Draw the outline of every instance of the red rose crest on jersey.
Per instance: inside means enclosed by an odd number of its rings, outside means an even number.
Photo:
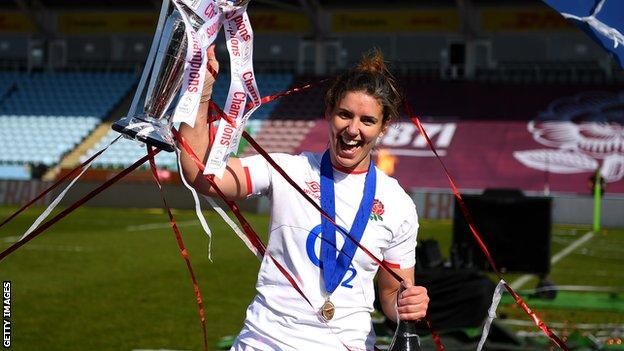
[[[307,181],[305,183],[307,187],[308,188],[303,189],[305,193],[313,197],[318,200],[319,198],[320,200],[320,184],[316,181]]]
[[[383,203],[379,200],[378,199],[374,199],[374,200],[370,216],[369,217],[370,220],[380,221],[384,221],[382,216],[385,212]]]

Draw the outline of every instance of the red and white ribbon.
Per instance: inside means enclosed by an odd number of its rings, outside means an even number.
[[[254,255],[261,261],[263,256],[260,252],[247,237],[242,230],[227,214],[218,204],[215,200],[208,196],[204,196],[204,197],[212,207],[222,218],[231,228],[239,238]]]
[[[483,328],[482,334],[476,351],[481,351],[487,339],[491,325],[491,324],[496,316],[496,312],[506,283],[502,278],[496,286],[492,299],[492,302],[488,311],[488,317],[485,322]]]
[[[180,177],[184,185],[191,193],[194,200],[196,216],[200,222],[202,228],[208,237],[208,259],[212,262],[211,251],[212,237],[212,233],[203,214],[200,201],[199,200],[197,192],[193,187],[189,185],[182,173],[180,171]],[[177,148],[175,149],[176,154],[178,169],[181,170],[182,168],[181,163],[180,150]]]
[[[20,241],[27,237],[34,231],[39,227],[39,226],[57,206],[64,197],[69,190],[76,182],[90,167],[96,158],[91,158],[87,163],[82,166],[82,171],[73,179],[70,182],[65,188],[50,204],[39,216],[19,239]],[[99,155],[108,149],[109,147],[120,139],[120,137],[117,137],[101,150],[96,153]]]
[[[229,12],[224,12],[224,28],[230,60],[231,78],[229,90],[225,105],[224,111],[235,123],[230,123],[223,120],[219,123],[213,146],[210,151],[204,174],[213,174],[220,178],[223,174],[230,154],[236,152],[245,124],[249,117],[261,104],[260,94],[258,90],[253,67],[253,31],[244,5]],[[247,97],[252,101],[252,107],[245,113]]]

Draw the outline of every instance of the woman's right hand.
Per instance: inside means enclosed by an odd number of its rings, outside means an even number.
[[[206,73],[199,106],[194,127],[190,127],[187,123],[181,123],[179,130],[182,136],[192,148],[197,157],[205,163],[209,154],[209,143],[208,116],[209,102],[212,96],[213,88],[219,68],[219,63],[216,58],[215,51],[215,46],[211,45],[207,51],[207,58],[209,66]],[[246,198],[249,191],[247,187],[248,182],[246,178],[246,174],[241,164],[240,160],[235,157],[230,157],[224,174],[222,178],[213,178],[217,185],[227,198],[234,200]],[[194,162],[183,149],[181,155],[182,174],[191,185],[205,195],[216,196],[216,191],[212,188]]]
[[[219,69],[219,63],[216,57],[215,50],[215,46],[214,44],[207,48],[207,57],[208,65],[203,87],[200,102],[204,103],[209,101],[211,98],[214,84],[216,80]]]

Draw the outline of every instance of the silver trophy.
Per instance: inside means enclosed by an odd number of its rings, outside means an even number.
[[[220,8],[221,8],[225,11],[230,11],[235,10],[248,4],[250,0],[218,0],[217,2]]]
[[[187,48],[187,39],[185,29],[185,23],[179,11],[175,9],[167,16],[164,25],[158,28],[154,40],[159,40],[155,60],[152,54],[148,58],[143,74],[142,81],[139,85],[129,112],[128,116],[121,118],[112,125],[112,129],[131,138],[172,153],[175,149],[175,143],[171,131],[172,126],[170,105],[178,96],[183,80]],[[142,111],[136,112],[136,107],[141,99],[145,78],[154,63],[151,73]],[[201,26],[201,19],[189,9],[186,14],[195,29]],[[162,14],[167,12],[165,8],[165,0]],[[159,38],[158,30],[163,30]]]

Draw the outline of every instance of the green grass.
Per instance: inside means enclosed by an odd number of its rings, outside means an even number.
[[[202,349],[202,335],[192,285],[172,231],[168,228],[128,232],[128,226],[157,223],[167,224],[167,215],[161,211],[94,209],[83,208],[76,211],[49,230],[20,249],[0,263],[0,279],[12,281],[12,299],[13,347],[17,350],[125,350],[137,348]],[[181,230],[205,301],[209,345],[214,345],[219,336],[237,333],[243,320],[246,306],[253,296],[258,261],[213,213],[207,217],[213,231],[212,264],[207,257],[207,238],[196,225],[181,225]],[[1,230],[1,237],[18,235],[24,232],[40,211],[29,211]],[[262,233],[268,224],[266,216],[247,215],[248,220]],[[176,213],[177,220],[183,224],[195,218],[191,212]],[[10,212],[5,208],[2,212],[3,219]]]
[[[201,350],[203,345],[197,307],[191,282],[172,231],[167,225],[167,215],[161,210],[80,208],[47,231],[0,262],[0,279],[12,281],[12,340],[14,350],[111,350],[154,349]],[[221,336],[236,334],[241,327],[247,305],[254,295],[254,286],[259,262],[216,214],[207,213],[207,219],[213,232],[212,263],[207,258],[208,241],[191,211],[176,211],[176,215],[204,298],[209,342],[211,350]],[[558,284],[624,286],[624,275],[621,271],[624,230],[607,230],[555,266],[550,278]],[[624,323],[624,316],[602,312],[537,309],[546,321],[568,321],[572,323]],[[422,220],[420,239],[434,238],[439,241],[443,253],[447,254],[451,239],[451,222]],[[10,246],[8,237],[21,236],[43,209],[34,209],[24,213],[0,230],[0,249]],[[553,229],[553,254],[585,233],[589,228],[558,226]],[[269,217],[246,214],[252,225],[264,239]],[[500,313],[511,318],[530,320],[511,304],[499,308]],[[160,223],[162,228],[146,230],[128,230],[133,226]],[[14,211],[14,207],[0,207],[0,218],[5,218]],[[505,275],[508,282],[514,281],[515,275]],[[527,287],[533,287],[535,282],[528,282]]]
[[[531,279],[517,290],[532,309],[547,323],[565,324],[567,327],[560,331],[565,335],[573,331],[580,324],[618,324],[624,329],[624,313],[617,309],[624,305],[624,233],[624,229],[605,228],[592,239],[552,266],[548,279],[558,286],[570,285],[587,286],[610,287],[620,291],[620,293],[575,293],[578,298],[577,303],[561,304],[551,303],[547,300],[533,298],[528,294],[522,294],[523,291],[535,288],[537,283],[537,277]],[[450,220],[440,221],[432,221],[422,220],[419,239],[434,239],[438,241],[443,255],[447,258],[452,239],[452,224]],[[591,230],[591,226],[575,225],[555,225],[551,232],[551,257]],[[499,305],[497,312],[500,319],[513,319],[531,321],[526,313],[516,304],[507,299]],[[612,298],[613,310],[608,311],[603,308],[592,308],[590,304],[602,302]],[[508,273],[503,275],[507,283],[511,283],[522,275]],[[532,325],[518,329],[526,331],[537,331],[536,327]],[[493,281],[499,280],[494,274],[489,274]]]
[[[576,302],[565,304],[565,300],[560,306],[556,303],[533,298],[527,294],[523,295],[528,304],[533,307],[544,321],[563,323],[568,326],[561,332],[568,333],[574,330],[576,325],[585,323],[594,324],[618,324],[624,329],[624,315],[621,311],[624,301],[624,272],[622,268],[624,264],[624,230],[608,228],[595,235],[589,242],[575,250],[552,267],[549,277],[556,285],[562,286],[566,285],[610,287],[620,292],[611,293],[605,292],[601,293],[579,292],[573,294],[578,297]],[[556,253],[592,229],[588,226],[557,226],[553,229],[551,255]],[[510,303],[498,309],[505,318],[525,319],[529,318],[516,304]],[[607,300],[611,300],[613,310],[609,311],[599,307]],[[525,284],[524,288],[534,288],[538,280],[534,279]],[[561,294],[559,300],[567,298],[566,294]]]

